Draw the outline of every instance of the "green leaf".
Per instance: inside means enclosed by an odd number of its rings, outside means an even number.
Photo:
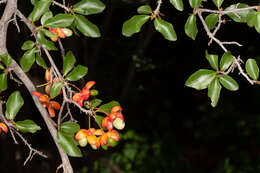
[[[54,98],[58,95],[59,95],[60,92],[63,85],[63,83],[61,82],[57,82],[53,84],[50,89],[50,97],[53,98]]]
[[[221,88],[221,86],[219,82],[218,78],[216,78],[209,84],[208,89],[208,97],[212,98],[211,99],[211,106],[214,107],[217,105],[219,98],[222,86]]]
[[[260,33],[260,12],[257,12],[255,19],[255,28],[258,33]]]
[[[98,0],[81,0],[81,1],[74,5],[73,7],[73,11],[80,14],[85,15],[95,14],[100,13],[105,9],[105,4]]]
[[[102,128],[102,121],[104,118],[104,116],[99,115],[95,115],[95,120],[99,127],[100,128]]]
[[[215,5],[216,5],[218,9],[220,8],[224,0],[212,0]]]
[[[23,106],[24,102],[24,101],[19,91],[14,91],[9,97],[6,104],[6,110],[5,115],[7,119],[13,120],[16,116],[21,107]]]
[[[40,0],[30,0],[32,5],[34,5]]]
[[[94,108],[98,106],[102,103],[102,100],[98,99],[94,99],[90,101],[90,105],[93,109]]]
[[[80,128],[79,124],[78,124],[74,122],[68,121],[61,124],[61,132],[73,135],[80,130]]]
[[[142,14],[151,14],[152,12],[152,10],[150,6],[148,5],[144,5],[139,7],[138,6],[137,13]]]
[[[244,11],[237,12],[236,15],[233,13],[228,13],[227,15],[231,18],[236,22],[245,23],[247,19],[247,16],[250,11],[253,11],[251,10],[242,10]],[[234,4],[225,9],[225,11],[230,10],[236,9],[239,8],[244,8],[248,7],[248,5],[243,3],[237,3],[239,4]]]
[[[92,23],[83,16],[81,15],[75,15],[75,24],[78,30],[83,34],[88,37],[92,37],[94,38],[102,36],[100,34],[99,28],[96,25]]]
[[[255,25],[257,21],[256,22],[257,18],[258,12],[254,11],[250,11],[247,16],[247,19],[246,20],[249,27],[251,27],[255,26]]]
[[[0,73],[0,91],[2,91],[6,90],[8,86],[7,83],[7,74],[6,73],[2,73],[1,75]]]
[[[43,26],[45,22],[49,19],[53,17],[53,13],[51,11],[47,11],[41,18],[41,23]]]
[[[9,55],[5,54],[1,54],[3,55],[0,55],[0,57],[2,61],[7,68],[11,65],[12,59]]]
[[[47,70],[49,68],[46,64],[44,60],[40,55],[39,53],[36,53],[36,63],[40,66]]]
[[[58,35],[57,35],[53,33],[48,30],[44,29],[40,30],[43,31],[46,36],[50,38],[58,38]]]
[[[218,15],[216,14],[211,14],[207,16],[205,20],[206,23],[209,29],[210,30],[214,28],[218,21]]]
[[[182,0],[170,0],[171,3],[177,10],[182,11],[184,10],[184,6]]]
[[[233,62],[234,60],[234,59],[230,51],[228,51],[224,53],[220,61],[220,70],[223,71],[227,70]]]
[[[198,8],[201,4],[202,0],[189,0],[189,3],[192,8]]]
[[[253,59],[248,59],[246,62],[246,71],[251,78],[255,80],[257,80],[259,76],[259,68],[256,61]]]
[[[74,66],[75,65],[76,59],[72,52],[73,51],[68,51],[64,58],[63,69],[63,76],[66,76],[71,70]]]
[[[239,89],[239,87],[236,81],[231,77],[227,75],[222,75],[219,79],[220,83],[227,89],[231,91],[235,91]]]
[[[21,48],[23,50],[27,50],[32,49],[35,45],[35,43],[33,41],[29,40],[28,40],[24,42]]]
[[[158,18],[157,17],[154,21],[154,25],[156,30],[161,33],[164,37],[166,39],[170,41],[175,41],[177,40],[177,36],[173,27],[172,24],[162,19]]]
[[[39,31],[37,34],[37,39],[42,46],[42,47],[47,49],[48,50],[57,50],[57,49],[52,41],[50,41],[45,38],[44,33],[43,31]]]
[[[208,53],[207,49],[205,55],[207,60],[208,60],[210,64],[213,69],[218,70],[218,55],[208,54]]]
[[[88,68],[84,66],[80,65],[79,65],[73,69],[66,77],[67,80],[71,81],[75,81],[79,80],[79,79],[84,77],[88,72]]]
[[[70,26],[73,22],[74,20],[74,16],[69,14],[57,14],[57,15],[45,21],[44,26],[47,27],[55,28],[62,27],[66,27]]]
[[[149,15],[136,15],[134,16],[128,20],[124,22],[122,30],[122,34],[127,37],[129,37],[136,33],[138,33],[143,25],[143,24],[147,22],[150,17]]]
[[[33,10],[30,14],[28,18],[30,21],[34,22],[38,20],[43,14],[49,10],[49,6],[51,5],[52,0],[39,0],[35,5]]]
[[[108,114],[110,114],[110,112],[112,108],[112,107],[116,106],[120,106],[120,103],[116,101],[111,101],[111,102],[104,104],[98,108],[100,109],[107,113]]]
[[[218,74],[215,71],[211,70],[203,69],[201,69],[197,71],[190,76],[185,83],[186,86],[199,90],[201,90],[207,88],[208,86],[215,77]]]
[[[4,70],[5,68],[0,62],[0,70]]]
[[[68,155],[72,157],[82,157],[82,154],[80,150],[75,143],[74,144],[73,138],[72,138],[66,134],[60,131],[58,131],[57,136],[57,140],[59,144]]]
[[[23,133],[34,133],[39,130],[41,130],[41,127],[37,125],[34,121],[30,120],[25,120],[23,121],[19,121],[15,122],[15,127],[20,131]]]
[[[196,21],[196,15],[192,14],[187,20],[185,26],[185,31],[186,35],[193,39],[194,41],[196,38],[196,36],[198,32]]]
[[[22,68],[24,72],[28,72],[31,68],[35,61],[35,49],[37,48],[33,48],[33,49],[26,51],[22,57],[20,61],[21,68]]]

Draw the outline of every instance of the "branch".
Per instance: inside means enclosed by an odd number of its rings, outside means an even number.
[[[52,137],[56,145],[60,155],[65,173],[73,173],[73,169],[72,168],[68,157],[66,153],[59,145],[56,138],[57,134],[57,130],[54,126],[46,110],[41,104],[37,97],[35,97],[31,95],[36,106],[45,122]],[[16,11],[17,9],[17,0],[8,0],[4,12],[0,21],[0,41],[1,39],[0,46],[0,54],[8,54],[8,52],[6,46],[6,39],[8,24],[8,22]],[[17,63],[12,58],[12,62],[10,66],[13,70],[13,71],[16,75],[25,85],[30,94],[34,91],[36,91],[36,89],[33,83],[23,71]],[[17,11],[17,15],[20,16],[20,15],[19,11]]]

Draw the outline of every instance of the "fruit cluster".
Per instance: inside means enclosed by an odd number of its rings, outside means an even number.
[[[122,108],[119,106],[114,106],[111,110],[109,115],[102,120],[102,127],[108,130],[109,131],[111,131],[113,128],[114,127],[119,130],[122,130],[125,126],[124,117],[122,113],[121,114]]]
[[[49,28],[49,31],[56,35],[58,37],[51,37],[50,39],[54,42],[55,42],[59,39],[57,38],[64,38],[68,37],[72,35],[72,31],[70,29],[64,28]]]

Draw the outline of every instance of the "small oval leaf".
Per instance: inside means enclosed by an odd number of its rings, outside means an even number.
[[[37,48],[33,48],[33,49],[26,51],[22,57],[20,61],[21,68],[22,68],[24,72],[28,72],[31,68],[35,61],[35,49]]]
[[[21,48],[23,50],[27,50],[32,49],[35,45],[35,43],[33,41],[29,40],[28,40],[24,42]]]
[[[40,18],[45,12],[49,10],[49,6],[51,5],[52,0],[39,0],[35,5],[33,10],[30,14],[28,18],[30,21],[34,22],[40,19]]]
[[[144,6],[140,6],[137,10],[138,13],[141,14],[151,14],[152,12],[152,10],[150,6],[148,5],[142,5]]]
[[[231,91],[235,91],[239,89],[239,86],[235,80],[231,77],[227,75],[222,75],[219,79],[220,83],[227,89]]]
[[[205,55],[207,60],[208,60],[210,64],[213,69],[218,70],[218,55],[208,54],[207,49]]]
[[[72,81],[76,81],[80,79],[85,76],[88,72],[88,68],[84,66],[80,65],[79,65],[73,69],[66,77],[67,80]]]
[[[156,30],[162,34],[164,38],[170,41],[175,41],[177,40],[177,36],[173,27],[172,24],[162,19],[158,18],[157,17],[154,21],[154,25]]]
[[[100,34],[99,28],[96,25],[92,23],[83,16],[81,15],[76,15],[75,18],[75,24],[78,30],[83,34],[88,37],[92,37],[94,38],[102,36]]]
[[[13,120],[16,116],[21,107],[23,106],[24,102],[24,101],[19,91],[14,91],[9,97],[6,104],[6,110],[5,115],[7,119]]]
[[[6,90],[8,86],[7,83],[7,74],[6,73],[2,73],[1,75],[0,73],[0,91],[2,91]]]
[[[220,8],[224,0],[212,0],[215,5],[216,5],[218,9]]]
[[[36,61],[37,65],[38,65],[42,67],[47,70],[49,68],[46,64],[43,58],[41,57],[39,53],[36,53]]]
[[[199,90],[201,90],[207,88],[208,86],[215,77],[217,73],[215,71],[211,70],[203,69],[201,69],[197,71],[190,76],[185,83],[186,86]]]
[[[185,26],[185,31],[186,35],[193,39],[194,41],[196,38],[196,36],[198,32],[196,21],[196,15],[192,14],[187,20]]]
[[[247,16],[250,11],[253,11],[251,10],[245,10],[241,11],[236,13],[237,14],[231,13],[226,14],[236,22],[245,23],[247,19]],[[234,4],[225,9],[225,11],[230,10],[236,9],[239,8],[244,8],[248,7],[248,5],[243,3],[237,3],[239,4]]]
[[[73,11],[80,14],[85,15],[95,14],[100,13],[105,9],[105,4],[98,0],[81,0],[80,2],[76,3],[73,7]]]
[[[198,8],[201,4],[202,0],[189,0],[189,3],[192,8]]]
[[[127,37],[129,37],[136,33],[140,32],[140,30],[144,23],[146,23],[150,17],[151,16],[145,15],[136,15],[134,16],[128,20],[124,22],[122,30],[122,34]]]
[[[42,47],[47,49],[48,50],[57,50],[57,49],[52,41],[50,41],[45,38],[44,33],[43,31],[39,31],[37,34],[37,39],[42,46]]]
[[[44,26],[47,27],[55,28],[62,27],[66,27],[70,26],[73,22],[74,20],[74,16],[69,14],[57,14],[57,15],[45,21]]]
[[[218,15],[216,14],[211,14],[207,16],[205,20],[206,23],[209,29],[210,30],[214,28],[218,21]]]
[[[211,106],[214,107],[217,105],[219,98],[222,86],[221,88],[221,86],[219,82],[218,78],[216,78],[209,84],[208,89],[208,97],[210,97],[211,101]]]
[[[234,59],[230,51],[226,51],[228,52],[225,52],[221,58],[220,63],[220,70],[223,71],[227,70],[233,62],[234,60]]]
[[[37,125],[34,121],[30,120],[25,120],[23,121],[19,121],[15,122],[15,126],[20,132],[25,133],[34,133],[39,130],[41,130],[41,127]]]
[[[0,57],[2,61],[7,68],[11,65],[12,59],[9,55],[5,54],[1,54],[3,55],[0,55]]]
[[[255,80],[257,80],[259,76],[259,68],[257,64],[256,60],[252,59],[248,59],[246,62],[246,71],[251,78]]]
[[[184,6],[182,0],[170,0],[171,3],[177,10],[182,11],[184,10]]]
[[[75,135],[74,134],[79,131],[80,127],[79,124],[76,123],[71,121],[68,121],[61,124],[61,131],[64,133]]]
[[[60,92],[63,85],[62,82],[57,82],[53,84],[50,89],[50,97],[53,98],[54,98],[58,95],[59,95]]]
[[[49,19],[53,17],[53,15],[51,11],[48,11],[45,13],[44,14],[41,18],[41,23],[43,26],[45,22]]]
[[[73,51],[68,51],[64,58],[63,69],[63,76],[66,76],[71,70],[74,66],[75,65],[76,59],[72,52]]]

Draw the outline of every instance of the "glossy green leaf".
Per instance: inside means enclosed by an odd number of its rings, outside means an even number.
[[[100,128],[102,128],[102,120],[106,117],[99,115],[95,115],[95,120],[99,127]]]
[[[251,27],[255,26],[255,25],[257,21],[256,22],[257,18],[258,12],[254,11],[250,11],[247,16],[247,19],[246,20],[249,27]]]
[[[49,37],[50,38],[58,38],[58,35],[54,34],[55,33],[48,31],[50,30],[43,29],[40,31],[44,32],[45,36]]]
[[[59,144],[68,155],[72,157],[82,157],[82,154],[80,150],[77,146],[73,141],[73,137],[72,139],[70,135],[69,137],[67,134],[60,131],[58,131],[57,136],[57,140]]]
[[[71,121],[68,121],[61,124],[61,132],[74,135],[74,134],[80,130],[80,128],[79,124],[76,123]]]
[[[68,51],[64,58],[63,67],[63,76],[66,76],[68,73],[69,72],[71,71],[75,64],[76,60],[75,56],[73,55],[72,51]]]
[[[216,14],[210,14],[206,17],[205,21],[207,25],[210,30],[214,28],[218,21],[218,15]]]
[[[105,9],[105,7],[104,3],[99,0],[81,0],[80,2],[76,3],[73,7],[73,11],[80,14],[85,15],[95,14],[100,13]]]
[[[230,51],[226,51],[228,52],[225,52],[221,58],[220,63],[220,70],[223,71],[227,70],[233,62],[234,60],[234,59]]]
[[[47,49],[48,50],[57,50],[57,49],[52,41],[50,41],[45,38],[44,33],[43,31],[39,31],[37,34],[37,39],[42,46],[42,47]]]
[[[219,82],[218,78],[216,78],[209,84],[208,89],[208,97],[212,98],[211,99],[211,106],[214,107],[217,105],[220,95],[221,89],[222,88]]]
[[[66,27],[70,26],[73,22],[74,20],[74,16],[70,14],[57,14],[57,15],[45,21],[44,26],[47,27],[55,28],[62,27]]]
[[[185,31],[186,35],[193,39],[194,40],[195,40],[198,32],[196,21],[196,15],[192,14],[187,20],[185,26]]]
[[[110,112],[112,108],[112,107],[116,106],[120,106],[120,103],[116,101],[113,101],[109,102],[105,104],[104,104],[98,108],[102,110],[108,114],[110,114]]]
[[[24,42],[21,48],[23,50],[27,50],[31,49],[35,46],[35,42],[31,41],[32,40],[28,40]]]
[[[177,36],[173,27],[172,24],[160,18],[156,18],[154,21],[154,25],[156,30],[162,34],[164,38],[170,41],[175,41],[177,40]]]
[[[43,58],[41,57],[39,53],[36,53],[36,61],[37,65],[38,65],[42,67],[47,70],[49,68],[46,64]]]
[[[22,68],[24,72],[28,72],[31,68],[35,61],[35,49],[37,48],[33,48],[33,49],[26,51],[22,57],[20,61],[21,68]]]
[[[76,15],[75,18],[75,24],[78,30],[83,34],[88,37],[92,37],[94,38],[102,36],[100,34],[99,28],[96,25],[92,23],[83,16],[81,15]]]
[[[207,49],[205,55],[205,56],[207,60],[208,60],[210,64],[213,69],[218,70],[218,55],[208,54]]]
[[[25,133],[34,133],[39,130],[41,130],[41,127],[37,125],[34,121],[30,120],[25,120],[23,121],[19,121],[15,122],[15,126],[20,132]]]
[[[138,6],[137,12],[140,14],[151,14],[152,12],[152,10],[150,6],[148,5],[143,5],[139,7]]]
[[[23,106],[24,102],[24,101],[19,91],[14,91],[9,97],[6,104],[6,110],[5,115],[7,119],[13,120],[16,116],[21,107]]]
[[[251,78],[255,80],[257,80],[259,76],[259,68],[255,59],[248,59],[246,62],[246,71]]]
[[[235,13],[237,14],[232,13],[228,13],[228,16],[234,20],[234,21],[244,23],[246,22],[248,13],[253,10],[244,10],[242,11]],[[248,7],[248,5],[243,3],[237,3],[239,4],[234,4],[225,9],[225,11],[230,10],[232,10],[238,8],[244,8]]]
[[[212,0],[213,2],[217,7],[218,8],[220,8],[224,0]]]
[[[53,98],[54,98],[59,95],[60,92],[63,85],[62,82],[57,82],[53,84],[50,89],[50,97]]]
[[[90,101],[90,105],[93,109],[94,108],[98,106],[102,103],[102,100],[98,99],[94,99]]]
[[[201,90],[207,88],[208,86],[215,77],[218,74],[215,71],[211,70],[203,69],[201,69],[197,71],[190,76],[185,83],[186,86],[199,90]]]
[[[43,26],[45,22],[49,19],[53,17],[53,13],[50,11],[46,11],[48,12],[45,12],[43,16],[41,18],[41,23]]]
[[[202,0],[189,0],[189,3],[192,8],[198,8],[201,4]]]
[[[12,61],[12,59],[9,55],[5,54],[1,54],[3,55],[0,55],[0,57],[2,61],[7,68],[11,65]]]
[[[128,20],[124,22],[122,30],[122,34],[127,37],[129,37],[136,33],[140,32],[140,30],[144,23],[146,23],[150,17],[149,15],[136,15],[134,16]]]
[[[7,83],[7,74],[5,73],[1,73],[0,76],[0,91],[2,91],[6,90],[8,86]]]
[[[239,86],[235,80],[231,77],[227,75],[222,75],[219,79],[220,83],[227,89],[231,91],[235,91],[239,89]]]
[[[72,81],[76,81],[84,77],[88,72],[88,68],[84,66],[80,65],[79,65],[73,69],[66,77],[67,80]]]
[[[255,28],[258,33],[260,33],[260,12],[257,12],[256,16],[255,17]]]
[[[184,9],[183,1],[181,0],[170,0],[171,4],[178,10],[181,11],[185,10]]]
[[[43,14],[49,10],[49,6],[50,6],[52,1],[50,0],[39,0],[35,5],[33,10],[30,14],[28,18],[30,21],[34,22],[40,19],[40,18]]]

